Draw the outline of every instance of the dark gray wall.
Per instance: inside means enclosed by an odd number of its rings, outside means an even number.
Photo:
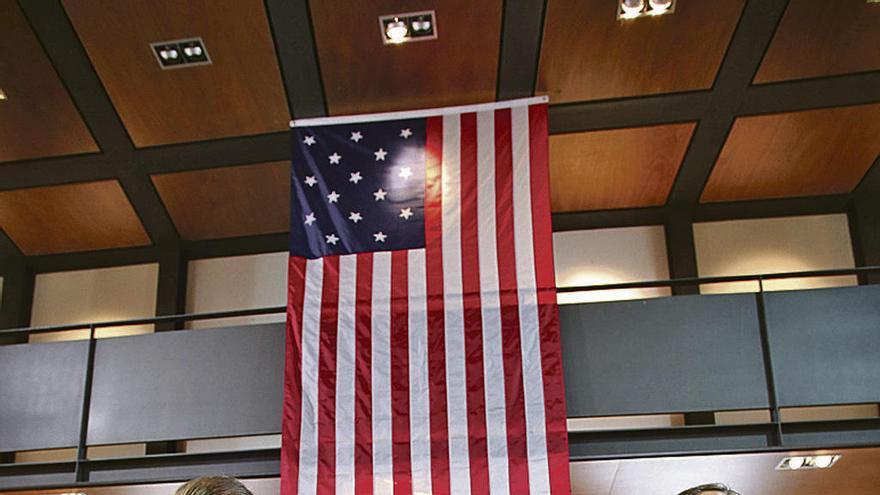
[[[0,347],[0,452],[23,450],[74,447],[78,443],[84,376],[88,351],[88,341],[44,344],[24,344]]]
[[[714,296],[682,296],[622,302],[560,306],[560,318],[568,416],[599,416],[760,408],[769,407],[762,356],[756,303],[753,294]]]
[[[124,338],[98,340],[95,358],[95,373],[88,434],[88,444],[102,444],[277,433],[281,431],[282,381],[284,362],[284,323],[160,333]]]
[[[795,406],[880,402],[880,286],[867,286],[771,293],[765,295],[768,334],[780,407]]]

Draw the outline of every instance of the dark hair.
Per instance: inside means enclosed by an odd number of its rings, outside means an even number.
[[[222,476],[207,476],[193,479],[183,485],[176,490],[175,495],[253,495],[240,481],[232,477]]]

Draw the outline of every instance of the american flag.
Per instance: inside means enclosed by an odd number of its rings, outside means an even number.
[[[291,243],[282,458],[282,494],[570,494],[566,421],[551,239],[546,102],[532,99],[423,113],[372,115],[361,121],[314,122],[293,128]]]

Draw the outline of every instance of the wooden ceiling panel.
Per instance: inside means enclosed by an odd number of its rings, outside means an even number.
[[[289,119],[288,107],[263,2],[259,0],[197,0],[187,1],[165,0],[64,0],[63,4],[133,142],[139,147],[249,135],[286,130]],[[188,38],[202,37],[213,64],[161,70],[149,43]]]
[[[495,100],[499,52],[502,2],[498,0],[442,0],[418,8],[403,0],[383,0],[364,2],[352,2],[344,0],[324,0],[310,3],[317,47],[328,107],[331,114],[350,114],[433,107]],[[378,20],[378,16],[416,11],[422,8],[433,8],[436,13],[438,39],[393,45],[383,45]]]
[[[702,195],[703,202],[744,200],[848,193],[854,189],[880,153],[880,104],[875,104],[738,118],[735,122]]]
[[[0,162],[100,151],[97,146],[23,14],[14,0],[0,0],[0,87],[8,99],[0,100]]]
[[[864,0],[837,0],[831,1],[791,0],[755,78],[755,83],[760,83],[876,70],[880,69],[880,4],[872,4]]]
[[[678,1],[673,14],[621,21],[616,18],[617,1],[599,0],[550,0],[547,9],[536,93],[549,95],[552,103],[558,103],[706,89],[711,87],[743,8],[744,0],[714,0],[710,2]]]
[[[109,180],[104,181],[57,186],[4,191],[0,192],[0,226],[25,255],[38,255],[137,246],[150,244],[150,240],[118,182]]]
[[[289,230],[290,190],[290,164],[287,160],[270,163],[166,174],[152,176],[153,181],[181,236],[187,240],[197,240],[285,232]]]
[[[580,211],[664,205],[691,139],[695,123],[676,124],[556,135],[550,136],[551,201],[553,212]]]

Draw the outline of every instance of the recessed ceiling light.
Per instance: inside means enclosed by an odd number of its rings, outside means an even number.
[[[681,495],[740,495],[739,493],[731,489],[726,485],[722,483],[712,483],[693,487],[678,494]]]
[[[1,88],[0,90],[0,101],[4,101],[8,99],[6,94]]]
[[[206,65],[211,63],[207,50],[201,38],[192,38],[189,39],[158,42],[149,44],[161,68],[166,69],[188,66],[202,65]]]
[[[803,469],[826,469],[832,466],[841,458],[841,454],[822,454],[824,455],[806,456],[794,456],[783,458],[776,467],[776,470],[789,470],[793,471]]]
[[[384,15],[379,17],[380,32],[384,44],[399,44],[408,42],[428,40],[437,38],[436,20],[435,11],[416,12]]]
[[[633,19],[642,17],[655,16],[671,13],[674,11],[676,0],[619,0],[619,5],[617,14],[617,18],[621,20]]]

